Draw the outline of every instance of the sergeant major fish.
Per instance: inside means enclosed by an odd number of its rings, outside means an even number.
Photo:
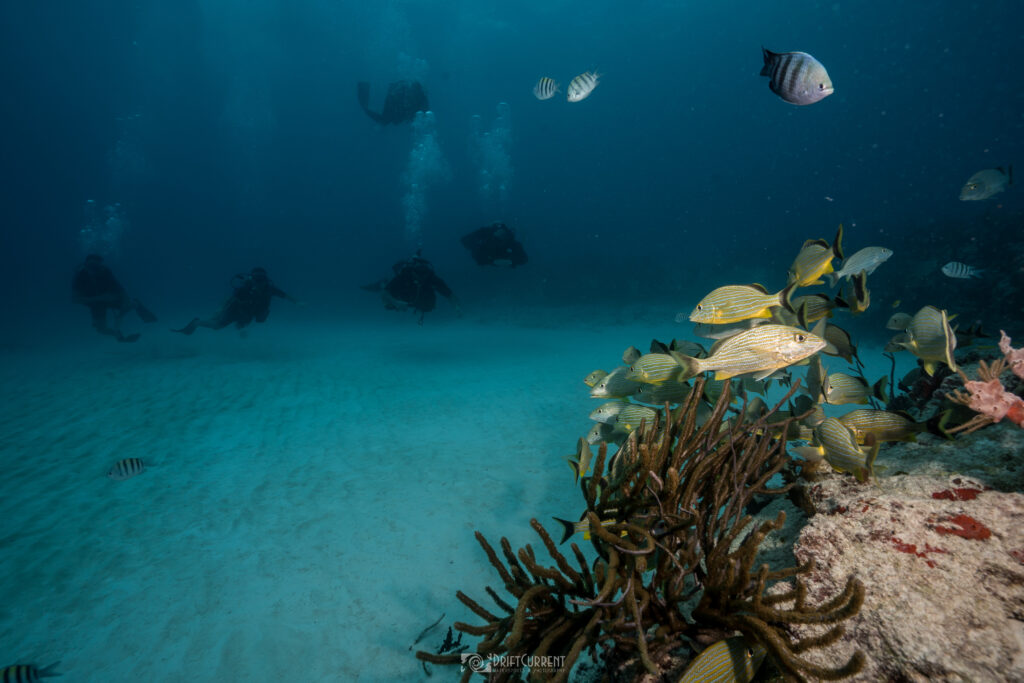
[[[577,76],[570,82],[567,92],[567,100],[570,102],[578,102],[588,97],[599,83],[599,73],[588,71]]]
[[[120,481],[128,479],[142,473],[145,469],[143,461],[138,458],[128,458],[117,461],[107,474],[108,478],[116,481]]]
[[[18,664],[6,666],[0,669],[0,680],[3,683],[39,683],[42,678],[47,677],[54,677],[62,675],[54,671],[54,668],[58,666],[61,662],[57,662],[41,669],[36,666],[27,664]]]
[[[825,68],[819,61],[809,54],[802,52],[774,53],[762,47],[764,64],[759,75],[770,77],[769,86],[772,91],[785,101],[797,105],[811,105],[834,93],[833,85]]]
[[[960,262],[952,261],[946,264],[942,267],[941,272],[948,277],[956,279],[982,278],[983,270],[968,265]]]
[[[730,337],[718,343],[711,356],[705,359],[699,359],[673,352],[673,356],[683,369],[680,379],[687,379],[703,372],[715,371],[714,379],[719,380],[727,379],[740,374],[754,373],[754,379],[763,379],[777,370],[809,357],[827,346],[827,342],[815,334],[793,327],[769,324],[760,326]]]
[[[547,77],[541,77],[534,86],[533,91],[534,96],[539,100],[547,100],[551,98],[559,91],[559,84],[551,78]]]
[[[979,171],[971,176],[961,189],[959,197],[960,201],[975,201],[987,199],[1005,190],[1012,181],[1012,164],[1005,170],[1001,167]]]

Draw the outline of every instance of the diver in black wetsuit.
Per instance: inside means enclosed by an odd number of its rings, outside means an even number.
[[[103,258],[97,254],[89,254],[74,276],[72,283],[72,301],[89,307],[94,328],[101,334],[112,336],[121,342],[136,342],[141,334],[135,333],[125,336],[120,329],[121,320],[126,313],[134,311],[144,323],[156,322],[156,316],[142,305],[138,300],[130,298],[107,266],[103,265]],[[111,309],[114,313],[113,326],[107,326],[107,311]]]
[[[273,296],[281,297],[294,303],[299,303],[296,299],[280,289],[270,281],[265,268],[255,266],[249,274],[237,274],[232,280],[233,292],[218,312],[209,319],[194,318],[185,327],[171,331],[191,335],[199,326],[218,330],[232,323],[240,330],[254,321],[260,323],[264,322],[269,314],[270,302]]]
[[[496,222],[491,225],[480,228],[462,237],[460,242],[470,251],[473,258],[478,265],[490,265],[513,268],[527,263],[528,258],[521,243],[517,241],[511,228],[500,222]]]
[[[357,96],[360,105],[367,115],[378,123],[385,125],[390,124],[399,124],[412,121],[417,112],[429,110],[429,105],[426,92],[418,81],[401,80],[390,84],[385,99],[382,111],[378,113],[370,110],[368,105],[370,86],[369,82],[358,82],[357,87]]]
[[[436,303],[435,291],[448,299],[453,305],[457,314],[461,316],[461,307],[456,296],[444,281],[435,273],[431,264],[421,256],[421,252],[417,250],[416,254],[411,258],[393,265],[394,276],[390,279],[364,286],[363,289],[370,291],[380,291],[386,309],[402,311],[412,309],[420,313],[418,323],[422,324],[425,313],[433,310]]]

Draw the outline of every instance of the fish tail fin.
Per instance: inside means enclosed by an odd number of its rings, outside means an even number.
[[[567,457],[566,460],[570,468],[574,473],[575,477],[575,481],[578,481],[581,475],[580,464],[578,460],[574,460],[570,457]]]
[[[833,302],[837,307],[850,308],[849,304],[842,298],[839,296],[833,297]]]
[[[828,282],[828,286],[834,288],[837,284],[840,278],[838,273],[834,272],[825,274],[824,276]]]
[[[779,294],[779,304],[788,311],[792,313],[796,313],[792,303],[792,296],[793,292],[797,287],[797,283],[795,282],[786,286]]]
[[[953,440],[955,437],[948,432],[949,423],[955,410],[951,408],[942,412],[926,421],[925,426],[926,430],[930,433],[948,440]]]
[[[842,243],[844,231],[843,224],[840,222],[836,236],[832,245],[832,250],[835,257],[841,260],[844,259],[844,254],[842,246]]]
[[[974,278],[982,279],[983,273],[984,273],[984,269],[974,269],[971,273],[971,277]]]
[[[808,315],[807,310],[807,304],[803,303],[796,312],[798,325],[804,328],[809,330],[810,326],[810,322],[807,319]]]
[[[760,72],[761,76],[771,76],[771,65],[775,54],[762,46],[762,52],[764,64]]]
[[[682,381],[692,378],[702,372],[699,360],[693,357],[685,355],[675,351],[670,351],[670,354],[683,370],[677,380]]]
[[[889,398],[887,390],[889,379],[887,376],[882,376],[872,387],[872,395],[884,404],[889,403]]]
[[[866,456],[865,470],[866,478],[869,478],[873,476],[873,472],[874,464],[878,454],[880,446],[880,442],[876,439],[874,435],[870,433],[866,440],[866,445],[870,448]]]
[[[561,525],[563,529],[563,534],[559,543],[562,544],[572,537],[575,532],[575,523],[561,518],[553,517],[553,519]]]

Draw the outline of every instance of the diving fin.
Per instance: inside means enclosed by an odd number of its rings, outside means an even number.
[[[157,317],[140,302],[136,299],[135,304],[135,309],[140,319],[145,323],[152,323],[157,321]]]

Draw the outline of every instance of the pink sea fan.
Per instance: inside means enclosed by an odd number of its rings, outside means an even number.
[[[1001,338],[999,342],[999,348],[1004,354],[1007,363],[1010,367],[1013,373],[1019,378],[1024,379],[1024,348],[1015,349],[1010,346],[1011,338],[1001,329]]]

